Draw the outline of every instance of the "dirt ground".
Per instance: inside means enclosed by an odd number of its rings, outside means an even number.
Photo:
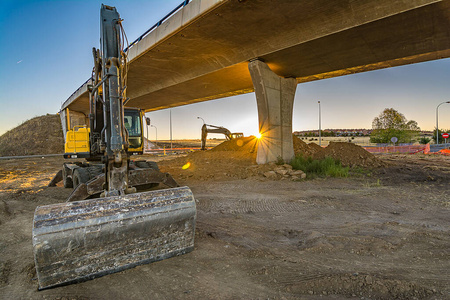
[[[197,220],[195,250],[188,254],[77,284],[42,291],[38,291],[32,251],[31,234],[33,214],[36,206],[64,202],[71,191],[60,186],[47,189],[46,184],[63,163],[62,157],[6,160],[0,162],[0,299],[450,299],[450,157],[415,155],[385,155],[377,157],[387,164],[379,169],[354,172],[349,178],[331,178],[296,181],[286,180],[270,180],[262,176],[228,176],[224,166],[211,166],[207,174],[222,174],[222,176],[190,176],[179,172],[174,175],[181,185],[188,185],[193,191],[197,204]],[[178,157],[173,163],[161,162],[162,170],[176,169],[183,159]]]

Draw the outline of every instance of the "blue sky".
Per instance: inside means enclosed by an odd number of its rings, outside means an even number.
[[[38,1],[0,0],[0,135],[34,116],[58,112],[61,104],[89,77],[93,65],[91,48],[99,46],[99,12],[102,1]],[[435,61],[318,81],[298,85],[294,105],[293,131],[318,128],[318,113],[317,100],[322,102],[322,128],[371,128],[372,121],[384,108],[391,107],[403,113],[408,120],[416,120],[423,130],[432,130],[435,125],[435,110],[439,103],[450,100],[450,59]],[[196,116],[203,117],[207,123],[225,126],[232,131],[243,132],[247,135],[257,133],[257,112],[255,96],[251,93],[172,109],[173,138],[199,138],[201,122]],[[131,42],[179,4],[181,0],[148,1],[109,1],[104,3],[116,7],[124,20],[124,27]],[[158,130],[158,139],[169,138],[169,110],[147,113]],[[439,108],[439,127],[450,129],[450,103]],[[155,129],[150,127],[150,138],[155,139]]]

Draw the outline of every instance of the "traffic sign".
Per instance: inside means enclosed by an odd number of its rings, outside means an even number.
[[[449,138],[449,134],[447,133],[442,133],[442,137],[445,139]]]

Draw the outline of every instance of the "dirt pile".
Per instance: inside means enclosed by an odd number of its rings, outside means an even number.
[[[361,147],[357,145],[351,143],[339,142],[331,142],[327,147],[322,149],[313,154],[313,159],[322,159],[328,156],[340,161],[343,166],[348,166],[353,167],[357,166],[374,168],[381,167],[385,165],[383,162],[367,151]]]
[[[256,160],[257,144],[258,140],[253,137],[245,137],[224,142],[210,150],[206,151],[193,152],[184,157],[159,162],[160,168],[180,180],[212,180],[243,179],[251,177],[259,177],[259,179],[279,180],[283,179],[294,180],[303,180],[307,175],[292,169],[291,165],[276,165],[274,162],[266,165],[257,165]],[[328,156],[338,160],[345,166],[380,167],[384,165],[379,159],[359,146],[349,143],[331,143],[327,148],[323,148],[315,144],[307,144],[294,136],[294,151],[296,155],[310,156],[316,159],[322,159]]]
[[[318,144],[312,143],[308,144],[303,141],[294,135],[293,136],[293,141],[294,151],[295,155],[302,155],[306,157],[311,156],[312,156],[317,152],[321,151],[322,149]]]
[[[260,172],[264,172],[270,170],[265,166],[261,166],[256,165],[256,153],[250,153],[246,151],[228,151],[208,150],[189,153],[187,156],[169,160],[162,161],[158,163],[161,170],[169,173],[176,178],[182,180],[190,179],[191,180],[205,180],[244,179],[253,176],[257,176]]]
[[[250,153],[256,153],[257,147],[257,142],[258,140],[253,136],[249,136],[251,137],[246,137],[238,138],[223,142],[210,150],[214,151],[242,151]]]
[[[182,181],[187,179],[192,180],[212,180],[243,179],[251,177],[258,177],[263,180],[266,178],[270,180],[278,180],[282,179],[297,180],[304,179],[306,176],[303,172],[294,170],[290,165],[279,166],[274,163],[263,165],[256,165],[257,140],[254,136],[239,138],[224,142],[210,150],[206,151],[193,152],[184,157],[178,158],[172,160],[162,161],[158,163],[162,170],[169,173],[176,178]]]
[[[30,155],[53,154],[64,153],[64,143],[61,123],[59,115],[51,114],[46,115],[33,118],[10,130],[1,136],[0,137],[0,156],[15,156]]]
[[[295,155],[311,156],[314,159],[322,159],[328,156],[340,161],[343,166],[350,166],[352,167],[357,166],[373,168],[381,167],[385,165],[383,162],[361,147],[355,144],[343,142],[331,142],[325,149],[314,143],[307,144],[295,136],[293,136],[294,151]]]

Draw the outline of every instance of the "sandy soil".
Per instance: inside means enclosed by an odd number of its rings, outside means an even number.
[[[317,179],[304,181],[272,180],[259,176],[237,179],[233,176],[215,177],[182,176],[176,179],[183,185],[188,185],[195,195],[198,213],[195,250],[190,254],[143,266],[82,283],[38,292],[31,243],[31,231],[34,208],[39,205],[64,202],[71,190],[62,187],[46,188],[47,183],[63,162],[61,158],[28,159],[0,161],[0,298],[5,299],[450,299],[450,157],[436,156],[394,156],[379,156],[389,166],[374,170],[357,173],[348,178],[330,179]],[[211,172],[221,172],[212,166]]]

